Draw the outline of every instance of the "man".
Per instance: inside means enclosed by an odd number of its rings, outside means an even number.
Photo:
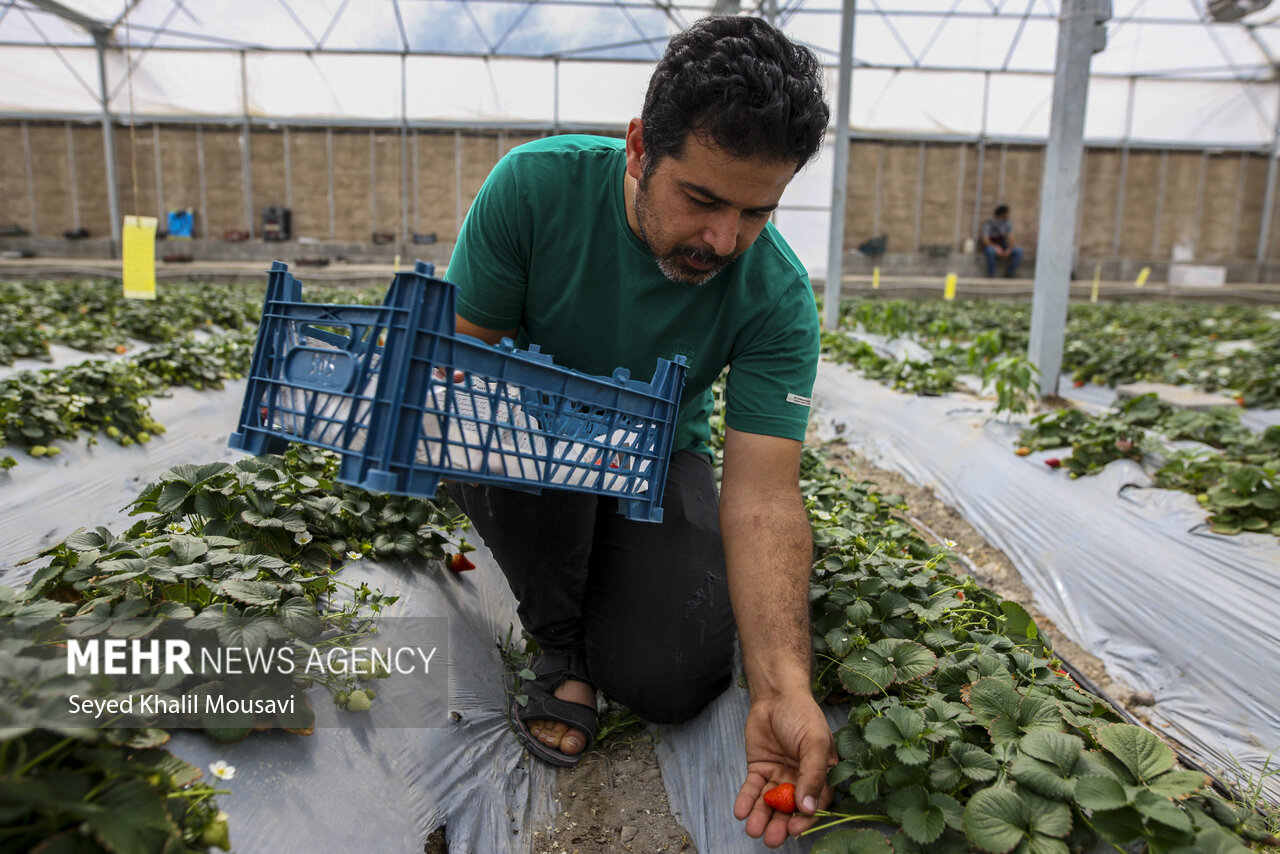
[[[1023,255],[1023,250],[1015,245],[1013,227],[1008,217],[1009,209],[1008,205],[1000,204],[995,208],[993,217],[984,222],[981,233],[982,248],[986,258],[988,277],[995,277],[998,259],[1008,259],[1008,265],[1005,276],[1011,279],[1015,274]]]
[[[797,474],[818,354],[818,320],[806,271],[768,220],[793,176],[818,152],[829,119],[815,56],[757,18],[715,17],[699,21],[671,41],[651,80],[640,119],[630,121],[625,140],[580,136],[551,137],[514,149],[494,168],[468,215],[446,275],[460,287],[457,330],[493,343],[510,336],[522,347],[534,342],[563,365],[600,376],[626,366],[637,379],[648,379],[658,359],[684,355],[689,365],[659,524],[628,521],[617,514],[617,501],[575,492],[545,491],[539,496],[492,487],[456,484],[449,487],[509,579],[524,627],[541,649],[522,688],[529,703],[511,708],[516,733],[533,755],[559,766],[574,765],[594,739],[597,688],[653,723],[691,719],[729,685],[735,622],[752,700],[746,727],[747,773],[733,809],[750,834],[775,847],[814,822],[805,816],[830,802],[825,771],[836,760],[830,730],[810,691],[811,652],[807,597],[812,545]],[[709,450],[712,383],[727,364],[726,436],[719,508]],[[762,792],[783,781],[796,784],[797,815],[776,813],[762,801]]]

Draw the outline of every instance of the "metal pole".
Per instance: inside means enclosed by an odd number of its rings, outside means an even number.
[[[831,213],[828,260],[824,293],[824,324],[829,330],[838,327],[843,262],[845,213],[848,177],[850,106],[856,0],[843,0],[841,20],[840,62],[837,78]]]
[[[984,74],[984,81],[980,131],[977,144],[977,156],[976,181],[973,220],[973,229],[970,236],[976,237],[983,221],[982,210],[987,128],[988,122],[989,95],[991,72],[987,70]]]
[[[1280,154],[1280,105],[1278,105],[1271,149],[1268,159],[1268,164],[1261,224],[1260,225],[1256,260],[1260,265],[1265,261],[1268,253],[1271,228],[1272,211],[1275,193],[1275,180],[1277,165],[1277,158]]]
[[[912,252],[920,252],[922,239],[922,223],[925,189],[926,143],[921,141],[918,147],[916,194],[913,243]]]
[[[1236,258],[1239,247],[1240,223],[1242,216],[1247,180],[1249,155],[1245,152],[1241,152],[1240,158],[1236,193],[1230,245],[1227,258]]]
[[[68,121],[65,126],[68,153],[69,181],[73,219],[73,228],[77,230],[81,229],[81,218],[78,189],[78,182],[76,166],[76,157],[72,126]]]
[[[1168,151],[1164,150],[1160,155],[1156,196],[1153,214],[1153,231],[1151,247],[1151,256],[1154,258],[1159,256],[1164,209],[1164,201],[1166,189],[1168,166]]]
[[[410,239],[410,232],[408,190],[406,183],[409,176],[408,167],[409,159],[407,105],[407,55],[401,54],[401,121],[400,144],[401,152],[400,175],[401,244],[408,244]]]
[[[962,239],[963,197],[966,166],[967,145],[962,143],[958,147],[959,163],[957,170],[956,199],[953,244],[953,252],[959,252],[963,246]]]
[[[251,130],[247,81],[247,71],[246,52],[242,50],[240,54],[240,64],[242,79],[242,109],[243,115],[241,152],[244,212],[247,225],[246,229],[251,239],[255,236],[254,210],[252,176],[251,147]]]
[[[1131,137],[1137,78],[1130,78],[1127,97],[1124,134],[1121,150],[1114,223],[1112,254],[1113,259],[1119,259],[1121,245],[1130,141]]]
[[[1087,102],[1091,56],[1106,46],[1105,22],[1111,17],[1110,0],[1064,0],[1057,48],[1050,137],[1047,145],[1042,190],[1028,360],[1039,369],[1041,395],[1056,395],[1061,366],[1069,293],[1071,256],[1075,241],[1075,219],[1080,191],[1079,180],[1083,149],[1083,131]]]
[[[201,235],[206,238],[211,236],[208,213],[206,164],[203,144],[203,132],[202,125],[196,125],[196,133],[197,165],[199,182]]]
[[[334,179],[333,146],[332,126],[325,129],[327,184],[327,194],[329,237],[331,241],[336,240],[336,221]]]
[[[159,124],[155,123],[153,127],[153,154],[156,188],[157,217],[163,228],[167,228],[167,213],[164,202],[163,181],[163,173]]]
[[[24,120],[21,124],[21,133],[23,145],[30,223],[30,231],[32,235],[39,235],[37,211],[37,200],[35,186],[35,179],[32,150],[28,123]]]
[[[116,163],[116,153],[114,141],[113,119],[109,110],[108,92],[105,63],[105,49],[104,36],[95,34],[95,47],[97,54],[99,75],[100,101],[102,109],[102,124],[104,140],[104,155],[112,242],[111,253],[113,258],[117,256],[121,242],[121,233],[122,223]]]

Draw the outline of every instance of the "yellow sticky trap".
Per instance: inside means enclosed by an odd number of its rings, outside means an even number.
[[[880,268],[876,265],[873,269],[872,285],[873,289],[878,289],[880,285]]]
[[[1151,272],[1151,267],[1143,267],[1139,273],[1135,282],[1135,287],[1143,287],[1145,284]]]
[[[945,278],[944,291],[944,299],[949,301],[954,300],[956,296],[957,276],[955,273],[948,273]]]
[[[1100,287],[1100,281],[1101,265],[1096,263],[1095,267],[1090,302],[1094,303],[1098,302]]]
[[[158,221],[156,217],[136,216],[125,216],[123,231],[123,293],[125,298],[154,300],[156,296],[155,269],[155,235]]]

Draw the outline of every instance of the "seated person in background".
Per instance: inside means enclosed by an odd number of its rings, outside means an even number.
[[[1007,205],[1001,204],[995,208],[993,218],[984,221],[981,232],[981,246],[986,259],[988,277],[995,277],[998,259],[1008,259],[1008,265],[1005,276],[1010,278],[1014,276],[1022,258],[1023,250],[1015,245],[1013,227],[1008,217],[1009,209]]]

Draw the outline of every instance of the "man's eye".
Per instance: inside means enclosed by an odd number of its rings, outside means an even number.
[[[691,202],[698,208],[710,210],[717,207],[719,203],[712,201],[706,201],[694,197],[690,197]]]

